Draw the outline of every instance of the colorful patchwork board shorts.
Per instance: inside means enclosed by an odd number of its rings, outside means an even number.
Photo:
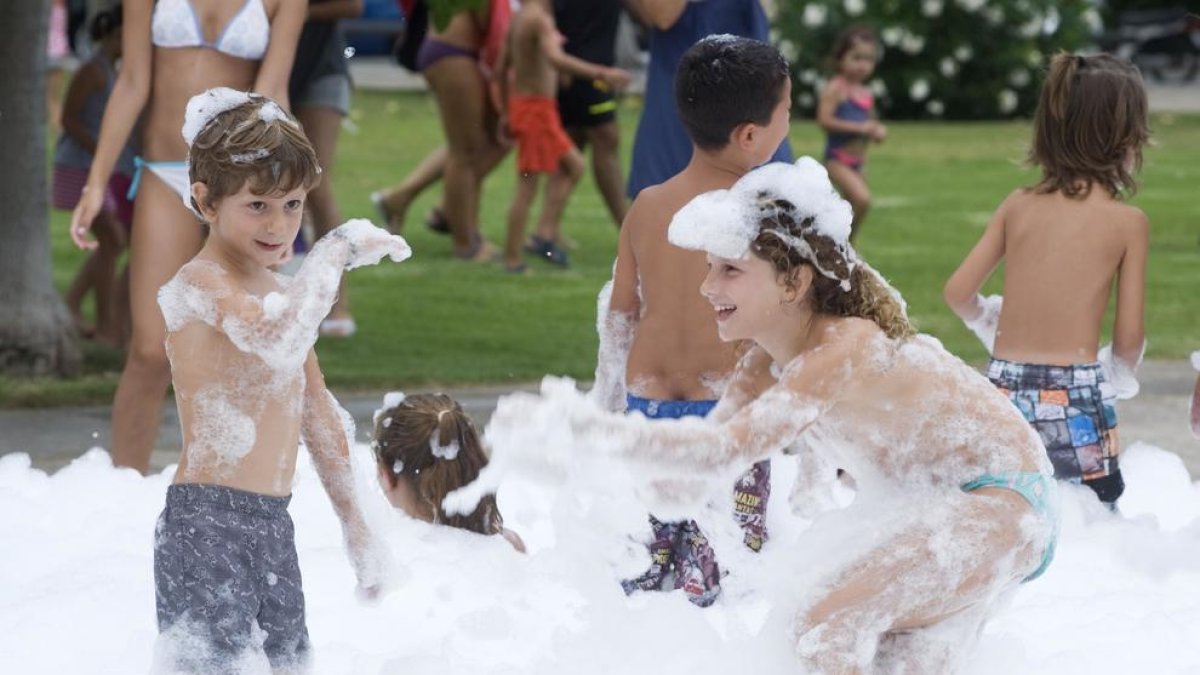
[[[1086,484],[1093,488],[1104,502],[1113,503],[1123,490],[1118,457],[1120,448],[1114,404],[1115,398],[1098,363],[1059,366],[1021,363],[992,359],[988,365],[987,376],[1014,404],[1040,436],[1059,480]]]
[[[695,521],[664,522],[649,516],[653,536],[649,545],[652,561],[650,569],[638,578],[621,581],[627,595],[637,591],[682,589],[690,601],[701,607],[713,604],[720,592],[720,569],[711,546]],[[734,518],[744,530],[744,545],[757,552],[768,538],[765,522],[767,505],[770,494],[770,460],[764,460],[755,464],[739,478],[734,488]],[[688,416],[704,417],[715,407],[716,401],[653,400],[629,395],[627,399],[627,411],[638,411],[652,419],[676,419]]]

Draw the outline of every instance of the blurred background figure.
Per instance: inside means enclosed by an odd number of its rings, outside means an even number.
[[[617,103],[613,91],[601,81],[571,76],[558,92],[558,107],[563,124],[568,134],[580,151],[586,151],[590,145],[592,177],[615,224],[619,227],[624,219],[628,206],[622,191],[622,170],[619,153],[619,128],[616,117]],[[615,63],[616,40],[621,10],[621,0],[555,0],[554,7],[556,23],[565,40],[563,50],[570,55],[591,63],[612,67]]]
[[[72,55],[68,35],[68,9],[65,0],[51,0],[49,22],[47,31],[46,100],[50,128],[55,134],[61,130],[61,116],[62,112],[59,101],[64,74],[68,69]]]
[[[56,209],[73,210],[79,202],[95,152],[103,114],[117,77],[117,63],[121,55],[122,8],[118,3],[113,9],[97,13],[90,22],[89,33],[92,55],[74,74],[69,84],[62,110],[62,130],[55,147],[52,187],[52,204]],[[119,258],[126,245],[132,220],[133,206],[127,195],[134,166],[132,146],[127,145],[121,154],[105,189],[102,209],[92,225],[99,245],[88,256],[71,283],[65,299],[80,335],[114,346],[123,346],[128,331],[128,277],[119,278],[116,272]],[[82,304],[87,293],[95,293],[95,325],[84,320]]]
[[[690,159],[692,146],[684,130],[675,107],[673,83],[677,66],[683,53],[698,40],[711,34],[728,34],[768,41],[769,22],[759,0],[626,0],[633,15],[650,28],[648,65],[644,107],[634,141],[632,161],[626,195],[632,199],[645,187],[661,183],[682,170]],[[786,138],[772,160],[791,161],[791,150]]]
[[[363,12],[363,0],[309,0],[307,18],[300,35],[288,87],[293,111],[315,149],[322,171],[321,180],[308,195],[307,204],[315,236],[319,238],[341,224],[342,220],[333,189],[333,175],[340,125],[350,110],[352,85],[347,62],[346,47],[338,20],[358,17]],[[351,314],[343,275],[337,299],[328,316],[320,325],[319,334],[326,337],[351,337],[358,328]]]

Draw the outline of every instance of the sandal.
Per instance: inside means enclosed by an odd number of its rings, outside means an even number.
[[[567,252],[554,241],[543,239],[535,235],[531,235],[528,240],[525,246],[526,251],[543,259],[550,263],[563,268],[567,268],[570,266]]]
[[[446,235],[451,234],[451,229],[443,210],[439,207],[434,207],[427,213],[424,223],[434,233]]]
[[[384,191],[375,191],[370,194],[370,200],[374,206],[377,214],[387,230],[394,234],[401,234],[403,227],[403,214],[396,214],[388,207]]]

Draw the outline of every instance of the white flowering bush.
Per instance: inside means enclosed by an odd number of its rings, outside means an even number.
[[[1047,57],[1061,50],[1077,50],[1088,46],[1102,27],[1094,2],[1079,0],[1056,2],[1048,0],[787,0],[776,3],[775,41],[794,66],[797,113],[812,115],[822,86],[831,74],[827,67],[829,52],[839,32],[854,23],[874,27],[883,54],[871,85],[884,118],[897,119],[931,118],[982,119],[1027,116],[1034,110]]]

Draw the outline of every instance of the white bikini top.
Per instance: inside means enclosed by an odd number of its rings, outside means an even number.
[[[214,42],[206,41],[197,15],[189,0],[157,0],[152,15],[152,41],[154,45],[167,48],[206,47],[236,57],[249,60],[261,60],[269,43],[270,25],[262,0],[247,0],[225,27]]]

